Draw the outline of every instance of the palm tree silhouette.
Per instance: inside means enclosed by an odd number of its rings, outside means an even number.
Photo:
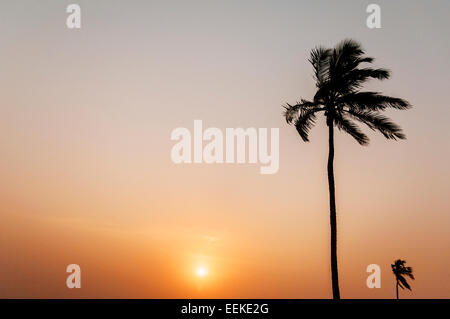
[[[317,89],[312,101],[302,99],[294,105],[286,104],[284,115],[287,123],[295,126],[303,141],[309,142],[308,134],[316,121],[317,114],[323,112],[329,132],[329,151],[327,168],[329,189],[331,237],[331,256],[332,290],[334,299],[339,299],[340,295],[338,279],[337,250],[337,234],[334,171],[333,165],[334,157],[334,126],[351,135],[360,145],[368,145],[369,139],[352,120],[358,121],[363,123],[373,130],[377,130],[388,139],[406,139],[400,127],[380,113],[388,108],[408,109],[411,105],[403,99],[382,95],[378,92],[360,91],[364,83],[373,78],[380,80],[388,79],[391,73],[387,70],[381,68],[359,67],[364,63],[372,63],[374,59],[366,56],[364,51],[359,43],[350,39],[341,42],[332,48],[317,47],[311,51],[309,61],[312,65]]]
[[[413,273],[412,275],[413,269],[410,267],[406,267],[405,265],[406,261],[405,260],[397,259],[394,263],[395,264],[391,264],[393,274],[394,274],[396,281],[396,298],[399,299],[398,289],[399,285],[402,289],[406,288],[410,290],[412,289],[406,280],[405,275],[413,280],[415,279]]]

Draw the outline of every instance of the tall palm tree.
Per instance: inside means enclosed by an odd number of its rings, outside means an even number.
[[[366,125],[371,129],[379,131],[388,139],[406,139],[400,127],[380,113],[389,107],[402,110],[410,108],[410,104],[402,99],[383,95],[378,92],[361,91],[363,84],[371,79],[385,80],[389,78],[390,74],[388,70],[380,68],[363,67],[362,64],[369,64],[373,62],[373,58],[365,56],[365,52],[359,43],[353,40],[348,39],[341,42],[333,48],[317,47],[311,51],[309,61],[312,65],[317,89],[312,101],[302,99],[294,105],[286,104],[284,115],[287,122],[295,126],[303,141],[307,142],[310,129],[314,126],[318,114],[322,112],[326,120],[329,135],[328,176],[330,208],[331,243],[331,266],[333,299],[339,299],[340,295],[338,279],[337,250],[337,234],[334,171],[333,165],[334,157],[334,126],[351,135],[360,145],[367,145],[369,141],[368,137],[362,132],[354,121],[360,122]]]
[[[399,299],[398,289],[399,285],[402,289],[406,288],[410,290],[412,289],[406,280],[405,275],[413,280],[415,279],[413,274],[412,273],[413,271],[411,267],[406,267],[405,265],[406,261],[405,260],[397,259],[394,263],[395,264],[391,264],[393,274],[394,274],[396,281],[396,298]]]

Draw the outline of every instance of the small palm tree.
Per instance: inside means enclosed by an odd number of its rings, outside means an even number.
[[[302,140],[307,142],[310,129],[314,126],[318,114],[323,112],[329,132],[329,151],[327,168],[329,189],[331,237],[331,266],[333,298],[339,299],[340,295],[338,279],[337,250],[337,236],[335,190],[333,160],[334,162],[334,126],[349,134],[361,145],[367,145],[369,140],[354,121],[367,125],[370,129],[378,131],[388,139],[406,139],[400,127],[380,113],[389,107],[402,110],[410,108],[410,104],[403,99],[382,95],[378,92],[360,91],[364,83],[371,79],[385,80],[389,78],[390,74],[388,70],[380,68],[360,67],[365,63],[372,63],[374,59],[366,56],[364,51],[359,43],[353,40],[344,40],[333,48],[318,47],[311,51],[309,61],[313,67],[317,91],[311,101],[302,99],[294,105],[286,104],[284,116],[287,122],[295,126]]]
[[[413,280],[414,280],[413,269],[410,267],[406,267],[405,265],[406,261],[404,260],[399,259],[394,262],[394,264],[391,264],[392,270],[396,280],[396,298],[399,299],[398,287],[400,286],[402,289],[407,288],[408,290],[412,290],[410,286],[406,280],[405,275]]]

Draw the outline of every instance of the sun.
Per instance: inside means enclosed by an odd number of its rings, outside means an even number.
[[[195,271],[197,276],[201,278],[205,277],[208,273],[208,271],[206,267],[202,266],[198,266]]]

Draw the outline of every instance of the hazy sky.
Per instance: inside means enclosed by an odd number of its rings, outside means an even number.
[[[330,298],[329,213],[326,169],[327,151],[327,132],[322,119],[312,132],[310,144],[303,143],[294,128],[287,125],[282,116],[282,104],[314,96],[314,83],[307,55],[315,45],[331,46],[347,37],[360,41],[370,56],[376,57],[375,66],[390,68],[393,78],[381,83],[370,83],[367,88],[407,99],[413,106],[412,110],[387,112],[404,129],[408,139],[400,142],[386,141],[381,135],[367,130],[372,143],[366,148],[339,132],[336,137],[335,177],[337,190],[338,242],[341,294],[345,298],[393,298],[394,286],[390,265],[396,257],[406,259],[416,274],[412,293],[401,291],[401,298],[450,298],[450,221],[449,68],[449,1],[376,1],[381,7],[382,29],[368,29],[366,8],[372,1],[1,1],[0,6],[0,297],[104,297],[145,298],[226,297],[259,298]],[[194,119],[202,119],[204,127],[254,127],[280,128],[280,167],[277,175],[259,175],[259,164],[174,164],[170,157],[172,129],[180,126],[192,129]],[[71,3],[81,4],[82,29],[70,31],[66,26],[66,6]],[[82,289],[66,289],[67,264],[80,264],[82,272]],[[382,288],[366,288],[366,266],[375,263],[382,267]],[[194,271],[200,264],[208,269],[208,276],[197,278]]]

